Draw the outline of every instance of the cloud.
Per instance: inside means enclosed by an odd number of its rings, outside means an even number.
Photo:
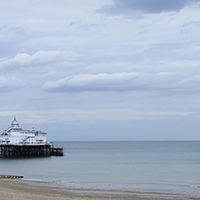
[[[22,67],[38,66],[50,64],[63,62],[63,61],[75,59],[78,55],[77,54],[72,52],[58,51],[39,51],[32,55],[26,53],[22,53],[18,54],[13,58],[5,59],[1,61],[0,62],[0,69],[14,69]]]
[[[161,118],[165,117],[167,118],[179,116],[181,117],[188,116],[192,116],[194,112],[176,111],[137,111],[130,109],[88,109],[60,109],[38,110],[19,110],[15,109],[17,110],[8,110],[0,111],[0,117],[3,116],[7,116],[12,117],[17,115],[17,118],[20,118],[23,122],[23,124],[27,123],[34,124],[38,124],[56,122],[62,122],[83,121],[119,121],[134,120],[151,118],[152,120],[158,117],[161,119]]]
[[[48,91],[53,92],[73,92],[94,91],[105,91],[118,90],[122,90],[127,89],[128,85],[125,85],[126,81],[130,82],[130,80],[139,75],[136,73],[130,73],[132,74],[125,73],[117,74],[119,73],[113,74],[109,74],[101,73],[99,74],[82,74],[73,76],[69,76],[64,79],[54,82],[49,82],[45,83],[43,88]]]
[[[155,74],[146,73],[142,72],[122,72],[124,73],[105,74],[107,73],[93,74],[81,74],[73,76],[69,76],[63,79],[57,81],[53,81],[47,82],[43,85],[43,89],[49,92],[76,92],[97,91],[95,92],[102,91],[119,91],[117,92],[124,91],[153,91],[160,90],[158,91],[167,90],[165,91],[172,90],[170,91],[184,90],[184,86],[186,90],[191,89],[193,87],[197,89],[195,86],[199,81],[199,77],[196,77],[193,81],[192,77],[190,80],[184,78],[184,74],[179,74],[179,72],[162,72]]]
[[[104,5],[99,9],[96,11],[99,13],[105,13],[111,15],[119,14],[129,12],[136,12],[138,11],[144,13],[160,13],[164,11],[178,11],[182,9],[189,4],[195,3],[196,2],[200,2],[200,0],[176,0],[172,1],[166,0],[114,0],[113,4],[109,5]]]
[[[27,35],[26,31],[23,27],[19,26],[0,26],[0,42],[1,46],[3,44],[8,44],[8,43],[10,44],[14,42],[18,43],[19,42],[23,42],[27,39]]]
[[[0,77],[0,93],[5,93],[10,92],[14,90],[19,87],[20,83],[20,80],[16,79],[17,78],[12,78]]]

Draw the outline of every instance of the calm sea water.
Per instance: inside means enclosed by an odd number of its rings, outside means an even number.
[[[147,191],[156,191],[175,192],[200,197],[200,142],[54,142],[55,146],[64,148],[64,157],[30,158],[32,159],[0,159],[0,174],[5,174],[24,175],[26,179],[42,180],[61,187],[84,188],[117,189]]]

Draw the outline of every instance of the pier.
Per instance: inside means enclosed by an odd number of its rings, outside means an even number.
[[[63,156],[63,148],[55,148],[53,144],[47,140],[46,133],[40,130],[36,131],[34,126],[32,130],[22,129],[19,125],[18,120],[17,122],[16,117],[14,117],[10,127],[9,127],[0,134],[0,158],[16,158],[33,157],[37,157],[58,156]]]
[[[0,179],[16,179],[23,178],[23,176],[11,175],[0,175]]]
[[[5,144],[1,144],[0,147],[0,158],[16,158],[35,157],[39,157],[58,156],[63,156],[63,148],[54,148],[54,146],[49,144],[43,145],[35,145],[37,144],[30,145],[32,144],[24,145],[19,145]]]

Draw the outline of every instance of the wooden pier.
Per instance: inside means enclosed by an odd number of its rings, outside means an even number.
[[[0,145],[0,158],[15,158],[34,157],[39,157],[58,156],[63,156],[63,148],[54,148],[53,145],[47,144],[42,145],[40,144],[36,145],[36,144],[31,145],[31,144],[16,145],[8,144],[4,144]]]
[[[23,178],[23,176],[11,175],[0,175],[0,179],[16,179]]]

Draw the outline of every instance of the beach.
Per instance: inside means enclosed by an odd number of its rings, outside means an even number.
[[[185,199],[196,200],[200,198],[178,197],[178,196],[173,198],[172,196],[168,198],[165,194],[159,194],[163,196],[161,197],[155,193],[150,194],[143,192],[137,193],[139,192],[125,192],[121,193],[117,191],[95,190],[75,190],[67,188],[63,188],[49,187],[38,185],[27,181],[11,179],[0,179],[0,194],[1,200],[56,200],[54,199],[63,200],[113,200],[123,200],[121,199],[128,200],[164,200],[162,199],[178,200]]]

